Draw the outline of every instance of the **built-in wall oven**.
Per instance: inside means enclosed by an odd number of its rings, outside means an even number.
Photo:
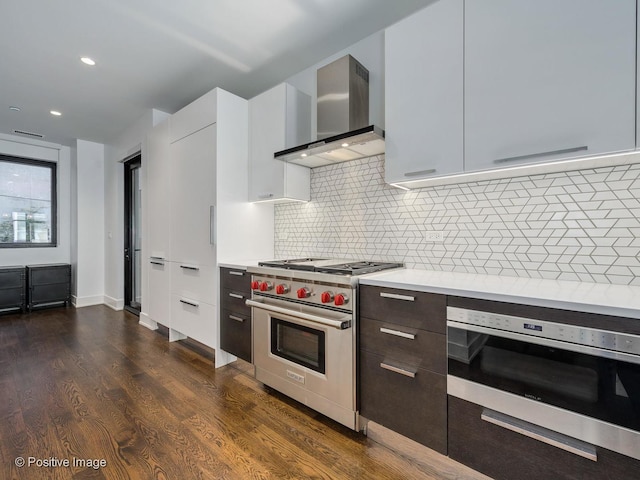
[[[257,267],[248,268],[252,275],[252,298],[245,303],[252,307],[253,337],[253,357],[256,379],[321,413],[354,430],[359,430],[356,392],[356,371],[357,275],[402,266],[398,264],[374,262],[348,262],[326,259],[295,259],[262,263]]]
[[[448,343],[448,394],[486,407],[483,419],[557,446],[596,461],[595,444],[640,460],[640,320],[610,317],[534,307],[529,308],[533,316],[524,316],[528,310],[513,305],[453,298],[447,309]]]

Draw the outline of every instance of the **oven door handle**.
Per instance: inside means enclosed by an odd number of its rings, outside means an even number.
[[[317,315],[291,310],[286,308],[268,304],[254,299],[247,299],[245,302],[247,306],[253,307],[272,312],[296,317],[305,320],[327,326],[343,330],[351,327],[351,317],[345,314],[344,319],[331,319]]]

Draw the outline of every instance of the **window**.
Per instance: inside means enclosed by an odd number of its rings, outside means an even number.
[[[0,155],[0,248],[56,246],[56,214],[57,210],[56,201],[56,163],[9,156]]]

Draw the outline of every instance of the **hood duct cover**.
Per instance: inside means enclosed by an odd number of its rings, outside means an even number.
[[[384,154],[384,130],[369,124],[369,71],[349,54],[317,70],[317,141],[274,153],[276,159],[309,167],[316,167]]]

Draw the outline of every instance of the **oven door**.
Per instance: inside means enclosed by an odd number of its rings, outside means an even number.
[[[253,329],[253,357],[258,380],[351,428],[356,429],[355,368],[355,340],[352,315],[265,297],[257,297],[245,302],[252,307]]]
[[[448,321],[448,393],[585,441],[628,454],[627,447],[640,448],[640,356],[604,349],[454,321]]]

